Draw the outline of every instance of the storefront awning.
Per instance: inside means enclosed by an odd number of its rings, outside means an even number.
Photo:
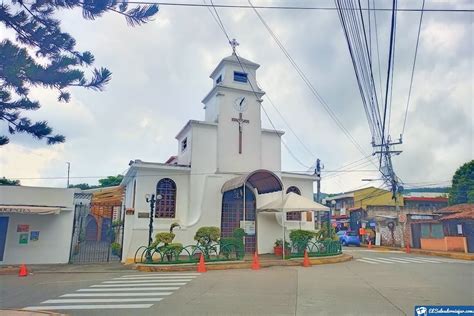
[[[57,206],[39,206],[17,205],[0,205],[0,213],[14,213],[29,214],[46,215],[55,214],[59,214],[61,210],[65,210],[66,208],[67,207]]]

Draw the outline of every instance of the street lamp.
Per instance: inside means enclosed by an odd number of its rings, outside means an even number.
[[[150,204],[150,214],[149,219],[150,217],[149,226],[148,245],[149,248],[152,243],[153,223],[153,222],[155,206],[156,202],[162,200],[162,195],[158,194],[155,200],[155,194],[145,194],[146,202]]]

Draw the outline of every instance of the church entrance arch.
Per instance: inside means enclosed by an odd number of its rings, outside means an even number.
[[[222,202],[221,225],[222,237],[231,237],[234,230],[240,227],[246,229],[247,236],[245,238],[245,253],[252,253],[257,251],[257,237],[256,194],[263,194],[282,191],[283,187],[282,183],[279,177],[271,171],[261,169],[229,180],[225,182],[221,190],[223,194]]]

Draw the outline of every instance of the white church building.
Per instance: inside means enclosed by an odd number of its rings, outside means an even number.
[[[258,207],[277,199],[281,200],[285,193],[294,192],[313,200],[313,183],[317,176],[281,171],[281,138],[284,132],[261,128],[261,105],[264,92],[256,84],[256,73],[258,64],[232,54],[220,61],[210,76],[213,81],[212,88],[202,101],[205,111],[205,120],[189,120],[177,134],[178,153],[164,163],[148,162],[137,160],[132,161],[122,183],[126,189],[124,205],[126,212],[124,223],[123,262],[132,260],[138,247],[148,244],[150,204],[146,202],[145,196],[150,193],[162,198],[157,200],[154,212],[154,233],[168,231],[171,223],[178,222],[181,229],[176,229],[174,242],[191,245],[196,243],[193,238],[198,228],[205,226],[215,226],[220,228],[223,237],[230,236],[235,228],[243,227],[249,235],[245,237],[245,252],[272,253],[275,240],[282,238],[283,224],[287,231],[298,228],[314,230],[314,212],[288,212],[285,219],[281,213],[257,213]]]

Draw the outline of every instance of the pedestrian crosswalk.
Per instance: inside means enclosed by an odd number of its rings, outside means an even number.
[[[452,263],[459,263],[459,261],[450,260],[446,259],[428,258],[420,257],[361,257],[363,258],[356,259],[356,261],[369,264],[427,264],[431,264]]]
[[[181,287],[199,276],[199,273],[137,273],[135,274],[125,275],[95,284],[85,288],[78,289],[72,293],[67,293],[53,299],[49,299],[42,302],[36,306],[29,306],[22,309],[31,311],[72,310],[117,309],[142,309],[149,308],[167,296],[171,295]]]

